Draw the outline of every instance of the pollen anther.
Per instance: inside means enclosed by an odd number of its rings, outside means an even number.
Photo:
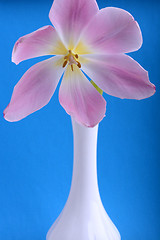
[[[77,65],[80,69],[81,67],[81,66],[80,62],[77,61]]]
[[[64,61],[63,65],[63,69],[67,64],[67,61],[68,60]]]

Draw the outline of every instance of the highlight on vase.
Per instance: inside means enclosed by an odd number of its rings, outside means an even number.
[[[49,17],[53,26],[45,26],[37,30],[18,39],[13,49],[12,56],[12,61],[17,64],[24,60],[45,55],[53,55],[53,57],[36,64],[29,69],[22,77],[15,87],[10,102],[4,111],[4,118],[8,121],[18,121],[22,119],[46,105],[50,100],[56,88],[59,81],[62,77],[59,93],[59,100],[64,109],[79,123],[88,127],[94,127],[104,118],[106,110],[106,102],[101,93],[104,92],[115,97],[140,100],[152,96],[155,92],[155,86],[149,81],[148,72],[138,63],[126,54],[138,50],[142,44],[142,36],[140,28],[138,24],[130,13],[122,9],[113,7],[109,7],[99,10],[98,6],[95,0],[54,0],[53,4],[49,13]]]

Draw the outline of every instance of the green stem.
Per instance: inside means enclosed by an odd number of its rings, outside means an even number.
[[[97,86],[93,80],[90,81],[91,83],[102,96],[103,93],[102,89],[101,89]]]

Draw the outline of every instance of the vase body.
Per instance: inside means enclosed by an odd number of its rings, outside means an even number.
[[[71,187],[68,199],[64,208],[59,216],[48,232],[47,235],[47,240],[120,240],[120,235],[118,231],[110,219],[105,210],[101,201],[98,187],[97,176],[97,141],[98,125],[93,128],[88,128],[79,124],[72,118],[73,133],[74,137],[74,159],[72,181]]]

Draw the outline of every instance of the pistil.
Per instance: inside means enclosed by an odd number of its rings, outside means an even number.
[[[68,55],[67,54],[64,58],[65,60],[62,66],[64,68],[67,64],[68,63],[71,67],[72,72],[73,70],[73,64],[77,65],[80,69],[81,67],[81,65],[79,61],[77,61],[78,57],[78,54],[71,53],[73,52],[71,50],[67,51],[69,52]]]

